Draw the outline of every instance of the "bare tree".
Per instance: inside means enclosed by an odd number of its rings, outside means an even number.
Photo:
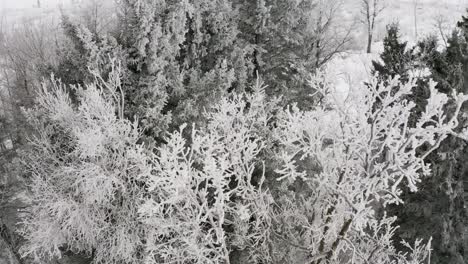
[[[342,10],[344,1],[340,0],[333,0],[327,1],[321,0],[316,2],[316,7],[314,11],[313,18],[311,22],[311,26],[313,31],[313,42],[314,46],[313,49],[315,60],[315,67],[318,68],[324,65],[336,55],[346,50],[352,39],[351,32],[355,22],[337,24],[337,18]]]
[[[446,16],[442,15],[443,14],[438,14],[434,19],[434,26],[438,32],[446,48],[448,46],[447,37],[449,33],[451,26],[450,28],[450,24]]]
[[[54,41],[54,28],[49,19],[26,19],[12,24],[3,24],[2,35],[0,43],[0,92],[4,97],[4,105],[6,112],[9,132],[15,143],[25,140],[25,136],[28,131],[25,119],[22,113],[22,108],[28,108],[33,105],[36,89],[41,81],[43,75],[49,67],[56,65],[56,54],[52,48]]]
[[[101,34],[112,30],[116,23],[114,14],[115,8],[112,1],[89,0],[81,6],[80,6],[73,12],[76,12],[75,17],[78,21],[84,25],[96,36]]]
[[[361,22],[366,25],[367,29],[367,53],[371,53],[372,48],[373,35],[377,19],[380,14],[385,8],[384,1],[382,0],[361,0]]]

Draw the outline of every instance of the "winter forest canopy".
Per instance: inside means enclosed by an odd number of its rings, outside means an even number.
[[[63,2],[57,8],[37,0],[27,9],[2,8],[0,28],[0,264],[150,264],[155,263],[310,264],[468,264],[468,102],[468,18],[467,3],[456,0],[459,13],[430,12],[430,1],[338,0],[86,0]],[[400,21],[390,18],[398,2],[412,10]],[[421,13],[432,14],[430,25],[424,24]]]

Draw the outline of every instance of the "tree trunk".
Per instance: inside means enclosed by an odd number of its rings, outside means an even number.
[[[370,33],[368,35],[367,49],[367,53],[369,54],[371,53],[372,45],[373,35],[374,34]]]
[[[321,45],[320,40],[317,40],[316,43],[315,61],[315,66],[317,70],[319,68],[321,63],[320,64],[321,50]]]
[[[260,73],[260,64],[259,57],[260,55],[258,49],[259,51],[259,34],[257,33],[255,33],[254,41],[255,43],[255,47],[253,55],[254,72],[253,73],[256,78],[258,78]]]
[[[416,40],[418,37],[418,33],[417,18],[417,14],[418,2],[417,0],[413,0],[414,8],[414,22],[415,36]]]

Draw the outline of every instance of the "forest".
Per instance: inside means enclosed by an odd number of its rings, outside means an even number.
[[[0,26],[0,264],[434,264],[468,264],[468,8],[453,22],[441,15],[433,18],[433,27],[426,31],[417,12],[425,12],[420,0],[405,1],[415,9],[409,25],[384,18],[391,13],[391,2],[382,0],[82,0],[55,8],[45,7],[47,1],[37,1],[27,15],[1,11]],[[366,58],[366,69],[351,59]],[[348,67],[346,75],[338,74],[339,67]],[[412,41],[405,35],[407,31],[414,33]]]

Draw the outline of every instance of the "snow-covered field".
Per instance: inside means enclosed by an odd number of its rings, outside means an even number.
[[[371,61],[379,58],[379,54],[383,49],[383,45],[382,41],[386,33],[386,25],[396,22],[400,25],[401,39],[408,41],[408,45],[414,44],[417,40],[425,37],[431,34],[435,34],[440,37],[441,32],[437,26],[437,19],[441,22],[443,33],[448,34],[454,29],[456,22],[460,20],[463,15],[467,14],[468,0],[386,0],[386,7],[377,22],[376,29],[374,35],[373,54],[365,54],[366,36],[365,27],[361,24],[356,25],[360,29],[356,31],[355,38],[357,39],[356,46],[350,51],[340,56],[336,56],[328,65],[328,69],[333,76],[337,92],[341,98],[345,98],[349,91],[358,89],[362,86],[362,82],[368,80],[371,76]],[[346,10],[357,15],[359,14],[359,2],[362,0],[345,0]],[[415,1],[417,4],[415,9]]]
[[[432,33],[439,33],[435,25],[437,18],[442,21],[446,32],[450,32],[450,27],[454,25],[466,11],[468,7],[468,0],[380,0],[385,2],[386,7],[377,22],[375,36],[375,40],[378,41],[384,37],[386,25],[393,22],[397,22],[400,24],[404,38],[413,43],[415,39],[420,38]],[[18,18],[28,16],[50,15],[51,12],[58,11],[58,7],[65,7],[82,6],[92,2],[98,3],[111,1],[113,0],[0,0],[0,14],[4,17],[13,17]],[[360,12],[360,4],[362,0],[341,0],[344,4],[344,10],[347,17],[358,17]],[[363,48],[365,44],[365,34],[363,25],[356,23],[356,38],[364,41],[356,43],[356,48]],[[337,18],[340,24],[343,18]],[[40,2],[41,8],[36,8]]]
[[[456,22],[460,20],[461,16],[466,13],[466,9],[468,6],[468,0],[416,0],[417,4],[416,9],[416,22],[415,19],[415,0],[403,0],[393,1],[387,1],[388,8],[383,11],[382,18],[376,31],[377,33],[377,38],[382,38],[385,33],[385,25],[392,22],[399,22],[402,30],[401,34],[411,41],[414,41],[417,37],[420,38],[432,33],[438,33],[437,27],[435,26],[438,18],[442,18],[447,34],[450,30],[450,27],[456,24]],[[417,31],[418,35],[416,36],[415,21],[416,23]]]
[[[436,25],[438,20],[442,22],[445,32],[449,33],[451,29],[461,17],[465,14],[468,7],[468,0],[380,0],[385,2],[386,7],[379,17],[377,23],[375,33],[375,41],[381,40],[384,37],[386,25],[390,23],[396,22],[400,24],[402,36],[407,40],[414,42],[415,40],[433,33],[440,34]],[[359,16],[361,0],[344,0],[345,4],[344,9],[348,12],[353,14]],[[364,25],[358,25],[361,34],[358,39],[365,39]],[[361,46],[365,45],[365,41],[362,41]]]

